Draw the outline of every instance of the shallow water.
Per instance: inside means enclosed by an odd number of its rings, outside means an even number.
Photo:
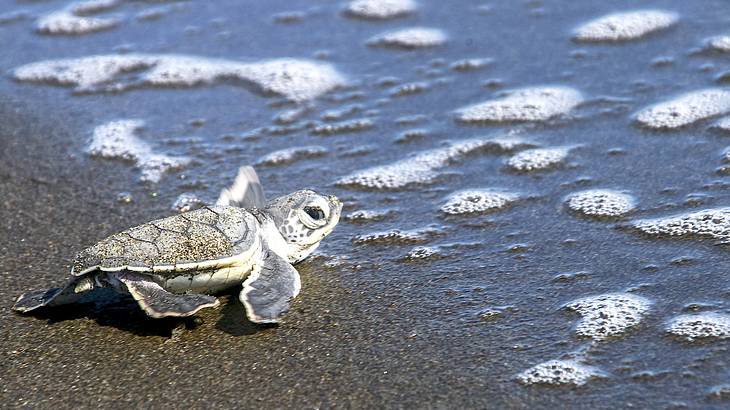
[[[702,318],[727,320],[729,288],[724,238],[695,232],[677,237],[639,232],[632,224],[729,206],[725,131],[712,125],[728,112],[724,89],[730,54],[707,46],[710,38],[728,33],[725,1],[655,1],[640,6],[677,14],[676,24],[620,42],[573,41],[577,27],[609,14],[640,9],[632,2],[525,1],[459,4],[420,0],[415,11],[387,19],[358,18],[344,12],[347,3],[317,4],[305,1],[240,2],[122,1],[92,16],[118,19],[113,28],[81,34],[55,35],[36,31],[40,17],[70,6],[61,1],[4,1],[0,6],[4,77],[0,77],[2,144],[0,306],[2,398],[10,406],[50,406],[61,397],[70,405],[161,404],[172,398],[190,406],[419,407],[612,408],[727,407],[729,382],[726,331],[670,334],[675,318],[707,312]],[[345,217],[314,258],[300,265],[304,290],[281,326],[263,329],[246,322],[236,297],[186,323],[147,320],[128,300],[118,298],[40,318],[17,316],[8,309],[20,292],[60,282],[74,253],[117,230],[177,211],[182,193],[213,202],[243,164],[255,164],[269,197],[306,187],[338,195],[345,203]],[[39,82],[18,76],[18,67],[47,60],[76,59],[97,55],[189,56],[201,72],[173,61],[163,70],[148,61],[107,76],[103,85],[79,90],[50,78]],[[96,128],[122,119],[145,123],[135,134],[146,154],[117,160],[87,154]],[[509,194],[514,200],[476,212],[448,214],[441,209],[461,191]],[[570,303],[627,294],[641,309],[610,313],[611,329],[600,329],[601,309],[575,312]],[[399,30],[418,27],[439,30],[443,44],[412,43],[372,47],[368,40]],[[598,190],[620,193],[621,213],[586,202],[591,212],[566,206],[573,194]],[[526,372],[540,365],[574,366],[579,384],[532,383]],[[188,159],[151,179],[145,177],[145,157]],[[306,61],[315,71],[260,71],[267,61]],[[488,103],[487,116],[471,121],[458,118],[464,108]],[[561,150],[560,160],[544,164],[527,149]],[[516,90],[541,90],[566,90],[569,98],[535,97]],[[488,144],[461,152],[453,147],[493,139],[519,141],[513,145]],[[353,174],[395,184],[348,183]],[[709,89],[716,89],[709,98],[682,98],[688,94]]]

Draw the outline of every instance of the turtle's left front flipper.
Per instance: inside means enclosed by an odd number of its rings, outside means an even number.
[[[277,323],[280,319],[289,309],[291,300],[298,295],[301,287],[300,277],[296,269],[288,262],[272,251],[266,249],[261,265],[254,268],[250,275],[243,283],[243,289],[238,297],[245,306],[248,318],[254,323]]]
[[[213,296],[198,294],[176,294],[168,292],[158,284],[142,275],[126,272],[119,272],[117,277],[126,287],[128,291],[147,315],[154,318],[173,317],[185,317],[193,315],[201,309],[208,307],[215,307],[219,305],[219,300]]]

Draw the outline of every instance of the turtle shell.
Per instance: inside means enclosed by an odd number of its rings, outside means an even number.
[[[240,264],[251,258],[260,241],[257,220],[248,210],[230,206],[211,206],[142,224],[111,236],[80,252],[73,263],[72,274],[78,276],[94,270],[111,271],[129,270],[139,272],[153,272],[161,276],[176,276],[183,272],[225,267]]]

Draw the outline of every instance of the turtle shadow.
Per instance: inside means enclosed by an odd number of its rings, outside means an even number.
[[[178,318],[168,318],[154,319],[147,316],[139,307],[136,301],[130,295],[122,295],[107,289],[100,289],[72,304],[37,309],[27,315],[44,320],[51,324],[86,318],[93,320],[100,326],[111,327],[143,337],[156,336],[170,338],[174,335],[175,330],[183,326],[187,329],[193,329],[198,326],[199,320],[194,317]]]
[[[235,337],[244,336],[249,336],[265,330],[278,327],[278,324],[257,324],[250,321],[247,316],[243,305],[238,299],[238,292],[224,295],[226,300],[221,302],[220,317],[215,326],[215,328]]]

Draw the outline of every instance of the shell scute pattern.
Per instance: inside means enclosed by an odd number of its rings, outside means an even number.
[[[217,207],[203,207],[203,208],[193,211],[181,214],[180,215],[185,219],[192,222],[196,222],[209,225],[215,225],[218,219],[219,215],[216,211]]]
[[[113,271],[128,268],[139,271],[153,271],[164,276],[172,275],[172,271],[195,270],[205,263],[235,256],[248,250],[255,242],[255,221],[253,216],[245,210],[232,207],[215,207],[201,209],[150,222],[127,230],[111,236],[78,254],[73,266],[73,272],[77,275],[96,267],[108,271]],[[182,268],[185,263],[190,265]]]
[[[153,224],[148,223],[129,229],[126,233],[134,240],[148,242],[154,242],[160,234],[160,229]]]

